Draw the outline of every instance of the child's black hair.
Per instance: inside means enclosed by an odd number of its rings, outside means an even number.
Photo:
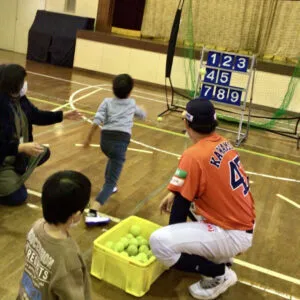
[[[134,84],[134,82],[131,76],[127,74],[121,74],[117,76],[116,76],[113,81],[113,91],[115,96],[120,99],[124,99],[128,97],[133,88]]]
[[[91,181],[84,175],[75,171],[61,171],[54,174],[47,179],[43,186],[42,193],[42,203],[43,215],[46,221],[51,224],[65,224],[71,215],[79,211],[83,212],[89,201],[91,190]]]
[[[27,74],[25,69],[21,66],[16,64],[9,64],[7,65],[1,65],[0,72],[1,70],[0,79],[0,91],[1,91],[8,94],[8,95],[17,94],[19,93],[23,86],[25,78]]]

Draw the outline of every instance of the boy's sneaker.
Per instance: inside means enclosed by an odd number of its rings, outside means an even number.
[[[91,211],[89,211],[85,217],[85,222],[87,226],[91,226],[104,225],[110,222],[110,218],[102,216],[97,212]]]
[[[225,292],[230,286],[234,285],[237,281],[237,277],[235,272],[231,269],[227,267],[225,267],[225,274],[221,276],[218,276],[214,278],[205,277],[198,282],[194,284],[189,287],[189,291],[192,296],[197,299],[201,299],[208,300],[215,299],[221,294]]]
[[[118,189],[116,185],[113,189],[113,193],[115,193],[119,190]]]

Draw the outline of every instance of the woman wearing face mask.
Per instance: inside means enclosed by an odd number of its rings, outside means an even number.
[[[80,120],[80,114],[76,111],[65,112],[61,111],[53,112],[40,110],[36,107],[27,99],[26,94],[27,88],[26,71],[22,66],[14,64],[0,65],[0,204],[9,205],[18,205],[23,203],[27,198],[27,192],[24,183],[29,177],[35,168],[49,159],[50,153],[49,149],[37,143],[33,142],[32,125],[49,125],[61,122],[63,119]]]

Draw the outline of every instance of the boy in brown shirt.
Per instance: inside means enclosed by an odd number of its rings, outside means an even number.
[[[79,223],[82,213],[90,198],[91,186],[89,179],[80,173],[73,171],[62,171],[55,174],[48,178],[43,187],[42,196],[42,205],[44,218],[37,221],[27,235],[27,240],[25,248],[25,268],[20,285],[20,288],[17,300],[90,300],[91,296],[88,272],[79,250],[78,246],[69,234],[69,229]]]

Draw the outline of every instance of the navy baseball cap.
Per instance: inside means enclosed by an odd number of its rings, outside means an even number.
[[[206,126],[210,125],[215,124],[217,119],[215,109],[211,101],[205,99],[197,98],[188,102],[186,106],[186,111],[185,118],[192,124],[198,126]]]

